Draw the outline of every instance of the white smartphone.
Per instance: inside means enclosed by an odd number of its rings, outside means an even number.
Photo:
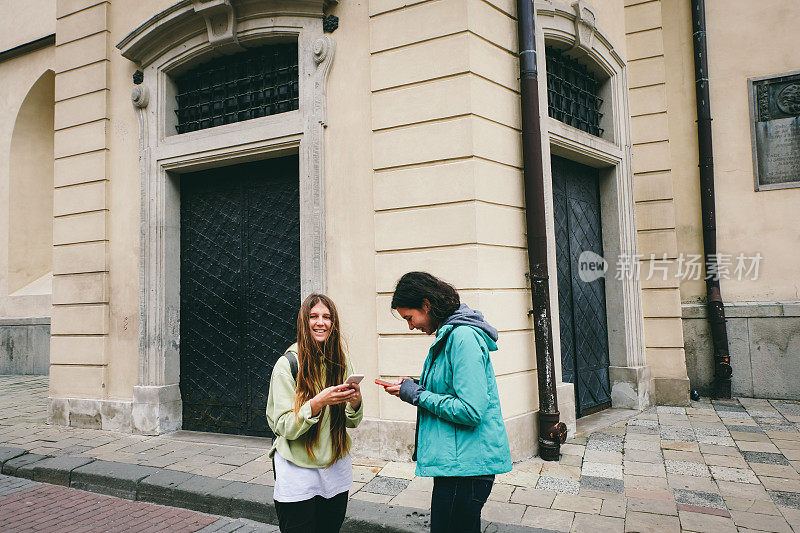
[[[350,375],[345,381],[344,384],[357,384],[359,383],[363,380],[365,376],[361,374],[352,374],[354,375]]]

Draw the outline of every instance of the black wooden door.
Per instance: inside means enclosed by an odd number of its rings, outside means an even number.
[[[581,279],[578,268],[581,252],[590,251],[603,256],[598,173],[596,169],[554,156],[552,162],[558,281],[558,288],[563,381],[574,383],[577,415],[581,416],[610,406],[609,362],[604,277],[588,282]]]
[[[300,239],[298,161],[294,156],[181,175],[181,247],[180,386],[183,404],[183,429],[264,436],[271,436],[265,414],[269,380],[274,363],[296,338],[296,320],[300,296]]]

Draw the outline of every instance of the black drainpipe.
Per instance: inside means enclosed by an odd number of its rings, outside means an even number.
[[[526,223],[529,272],[533,310],[536,355],[539,390],[538,435],[539,454],[543,460],[556,461],[560,459],[560,445],[566,440],[566,426],[559,419],[552,340],[551,313],[549,303],[549,278],[547,262],[547,242],[545,224],[544,193],[538,83],[536,60],[534,8],[532,0],[517,0],[519,46],[524,190],[526,207]]]
[[[709,276],[708,273],[717,273],[717,254],[712,136],[709,89],[705,16],[704,0],[692,0],[692,14],[698,133],[701,205],[706,277],[708,319],[710,326],[713,345],[714,367],[714,377],[713,396],[719,398],[731,398],[731,368],[723,301],[721,296],[719,276]]]

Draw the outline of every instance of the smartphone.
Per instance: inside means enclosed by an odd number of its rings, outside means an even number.
[[[379,385],[386,387],[397,385],[397,383],[396,382],[392,382],[381,379],[375,379],[374,382]]]
[[[365,376],[360,374],[352,374],[354,375],[350,375],[345,381],[344,384],[357,384],[361,382],[363,380]]]

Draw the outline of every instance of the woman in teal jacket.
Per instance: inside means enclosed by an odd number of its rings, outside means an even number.
[[[451,285],[425,272],[408,272],[397,282],[391,305],[408,324],[411,330],[416,329],[435,336],[418,381],[404,378],[395,385],[386,387],[388,392],[418,407],[418,417],[415,455],[417,476],[435,477],[431,506],[431,533],[458,532],[480,532],[480,514],[494,483],[494,475],[510,471],[512,467],[508,442],[500,406],[496,381],[489,353],[497,349],[497,330],[485,321],[482,314],[461,303],[458,293]]]

